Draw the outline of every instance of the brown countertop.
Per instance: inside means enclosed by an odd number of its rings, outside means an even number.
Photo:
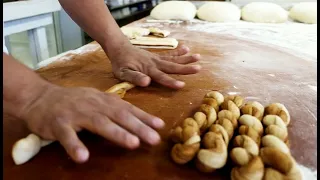
[[[145,146],[137,150],[129,151],[122,149],[111,144],[99,137],[86,132],[81,133],[81,138],[90,150],[90,159],[87,163],[80,165],[74,164],[57,142],[42,149],[40,153],[26,164],[19,166],[15,166],[11,157],[11,149],[14,142],[30,133],[20,121],[4,115],[4,179],[30,179],[34,180],[65,179],[134,179],[149,180],[164,179],[168,180],[221,179],[229,179],[228,169],[209,174],[199,173],[192,164],[181,166],[174,164],[169,157],[169,153],[172,146],[169,142],[168,137],[169,130],[178,124],[185,118],[193,114],[194,110],[198,107],[205,93],[211,90],[218,90],[223,93],[240,94],[248,100],[256,100],[265,105],[274,102],[279,102],[285,104],[291,114],[292,120],[289,126],[289,136],[292,153],[298,163],[312,169],[317,169],[317,137],[316,133],[317,119],[317,108],[316,91],[313,87],[317,87],[316,68],[316,61],[310,61],[283,51],[278,47],[261,44],[239,39],[234,37],[194,31],[185,31],[185,23],[178,26],[165,25],[164,27],[172,32],[171,36],[177,38],[181,44],[188,45],[193,53],[201,53],[203,69],[199,74],[186,76],[173,76],[186,82],[186,87],[178,91],[167,89],[156,84],[146,88],[136,88],[128,92],[125,99],[144,110],[165,120],[166,128],[160,131],[162,142],[159,146],[152,148]],[[55,62],[36,71],[49,81],[64,86],[84,86],[93,87],[103,91],[107,89],[118,82],[112,75],[110,63],[102,50],[99,48],[93,51],[74,55],[67,61]]]

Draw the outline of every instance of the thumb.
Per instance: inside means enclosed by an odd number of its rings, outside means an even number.
[[[129,82],[139,86],[144,87],[149,85],[151,81],[151,78],[148,76],[138,71],[136,71],[129,69],[122,69],[120,73],[120,77],[119,77],[121,80]]]

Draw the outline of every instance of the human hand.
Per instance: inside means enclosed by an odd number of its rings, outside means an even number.
[[[185,83],[177,80],[169,76],[168,74],[180,74],[185,75],[190,74],[194,74],[200,71],[201,66],[197,65],[188,65],[191,63],[196,62],[200,60],[200,55],[198,54],[183,56],[189,52],[189,48],[183,46],[173,51],[163,53],[158,55],[142,49],[135,47],[131,45],[124,45],[120,51],[116,53],[109,53],[108,56],[111,61],[112,65],[113,71],[116,77],[121,80],[130,82],[136,85],[144,87],[149,85],[152,79],[158,83],[171,88],[178,89],[183,87]]]
[[[153,116],[147,113],[114,95],[105,93],[92,88],[67,88],[52,85],[43,92],[23,109],[20,117],[25,120],[30,130],[44,139],[49,140],[58,140],[73,160],[79,163],[87,161],[89,157],[89,151],[78,137],[76,133],[84,129],[88,130],[101,136],[121,146],[130,149],[138,148],[141,140],[151,145],[157,145],[160,141],[160,135],[153,129],[158,129],[164,127],[164,122],[160,119]]]

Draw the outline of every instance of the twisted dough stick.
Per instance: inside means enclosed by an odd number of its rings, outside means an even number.
[[[172,139],[176,143],[173,147],[171,151],[171,156],[174,162],[178,164],[184,164],[191,161],[198,151],[200,147],[200,142],[199,127],[197,123],[194,119],[190,118],[186,118],[188,119],[185,119],[181,128],[180,126],[173,130],[171,135]]]
[[[193,118],[188,118],[184,120],[182,126],[177,127],[172,131],[171,136],[172,140],[176,143],[173,147],[171,151],[171,159],[178,164],[184,164],[192,160],[198,151],[199,151],[201,138],[200,139],[200,135],[208,129],[216,120],[217,116],[215,108],[219,108],[219,106],[223,101],[223,95],[216,91],[213,91],[206,94],[203,100],[203,104],[200,106],[199,111],[195,113]]]
[[[13,145],[12,154],[13,160],[16,165],[20,165],[27,162],[39,152],[41,148],[52,143],[54,141],[45,140],[41,139],[41,138],[34,134],[29,134],[28,136],[18,141]],[[105,92],[110,93],[117,93],[122,99],[127,91],[135,87],[133,84],[127,82],[123,82],[121,83],[116,85],[112,87]]]
[[[242,135],[246,135],[248,136],[257,143],[258,147],[260,147],[261,136],[263,135],[263,127],[261,121],[260,121],[255,117],[247,114],[243,114],[239,119],[239,123],[240,125],[239,130],[239,134]]]
[[[259,156],[259,148],[257,144],[248,136],[244,135],[238,135],[234,140],[233,146],[236,147],[231,150],[230,155],[231,159],[236,166],[232,169],[231,174],[231,180],[260,180],[263,178],[264,172],[264,165],[260,157]]]
[[[224,110],[228,110],[232,112],[236,118],[237,119],[239,119],[240,115],[240,109],[239,109],[243,104],[244,99],[240,96],[227,96],[224,101],[221,105],[220,107]]]
[[[283,121],[279,116],[275,115],[266,115],[263,119],[263,124],[266,128],[265,129],[265,134],[269,135],[267,134],[273,135],[277,137],[286,143],[288,142],[288,133],[286,124]]]
[[[227,110],[223,110],[218,113],[218,119],[211,127],[209,131],[204,135],[203,142],[203,149],[200,149],[197,155],[196,165],[199,170],[203,172],[212,172],[223,167],[227,161],[228,150],[227,150],[229,142],[233,136],[234,132],[238,125],[236,115],[231,111]],[[233,107],[236,108],[239,110],[238,105]],[[234,103],[228,99],[228,102]]]
[[[245,103],[245,105],[241,107],[241,110],[240,108],[242,114],[248,114],[253,116],[257,118],[261,121],[264,115],[264,106],[258,102],[256,101],[252,101],[254,102],[249,102]]]
[[[271,104],[266,107],[265,108],[265,115],[276,115],[280,117],[285,123],[288,126],[290,122],[290,115],[287,109],[283,104],[279,103],[275,103]]]
[[[266,167],[263,180],[301,180],[302,178],[301,174],[294,159],[291,155],[289,149],[285,143],[275,136],[271,135],[267,135],[262,138],[262,142],[263,148],[261,148],[260,152],[260,156],[262,160]]]
[[[263,117],[263,113],[264,107],[258,102],[248,102],[240,109],[243,114],[239,119],[238,122],[240,125],[239,130],[239,135],[235,137],[233,144],[233,148],[230,152],[230,157],[235,166],[231,172],[231,180],[262,180],[264,173],[264,165],[261,158],[259,156],[259,149],[261,138],[263,134],[263,127],[261,121],[258,119]]]
[[[288,134],[287,127],[290,122],[290,116],[288,111],[284,105],[279,103],[273,103],[265,108],[266,114],[270,114],[263,117],[263,123],[265,127],[265,135],[262,139],[262,147],[260,151],[260,155],[264,164],[266,166],[263,180],[301,180],[302,176],[293,157],[292,157],[289,149],[286,143],[288,142]]]

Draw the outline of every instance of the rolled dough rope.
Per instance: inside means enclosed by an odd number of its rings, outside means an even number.
[[[26,137],[19,140],[13,145],[12,153],[12,157],[15,164],[19,165],[23,164],[27,162],[37,154],[38,154],[41,148],[50,144],[55,141],[46,140],[42,139],[38,136],[34,134],[31,133]],[[127,82],[123,82],[113,86],[106,91],[104,92],[110,93],[114,93],[118,94],[122,99],[127,91],[135,87],[133,84]]]

